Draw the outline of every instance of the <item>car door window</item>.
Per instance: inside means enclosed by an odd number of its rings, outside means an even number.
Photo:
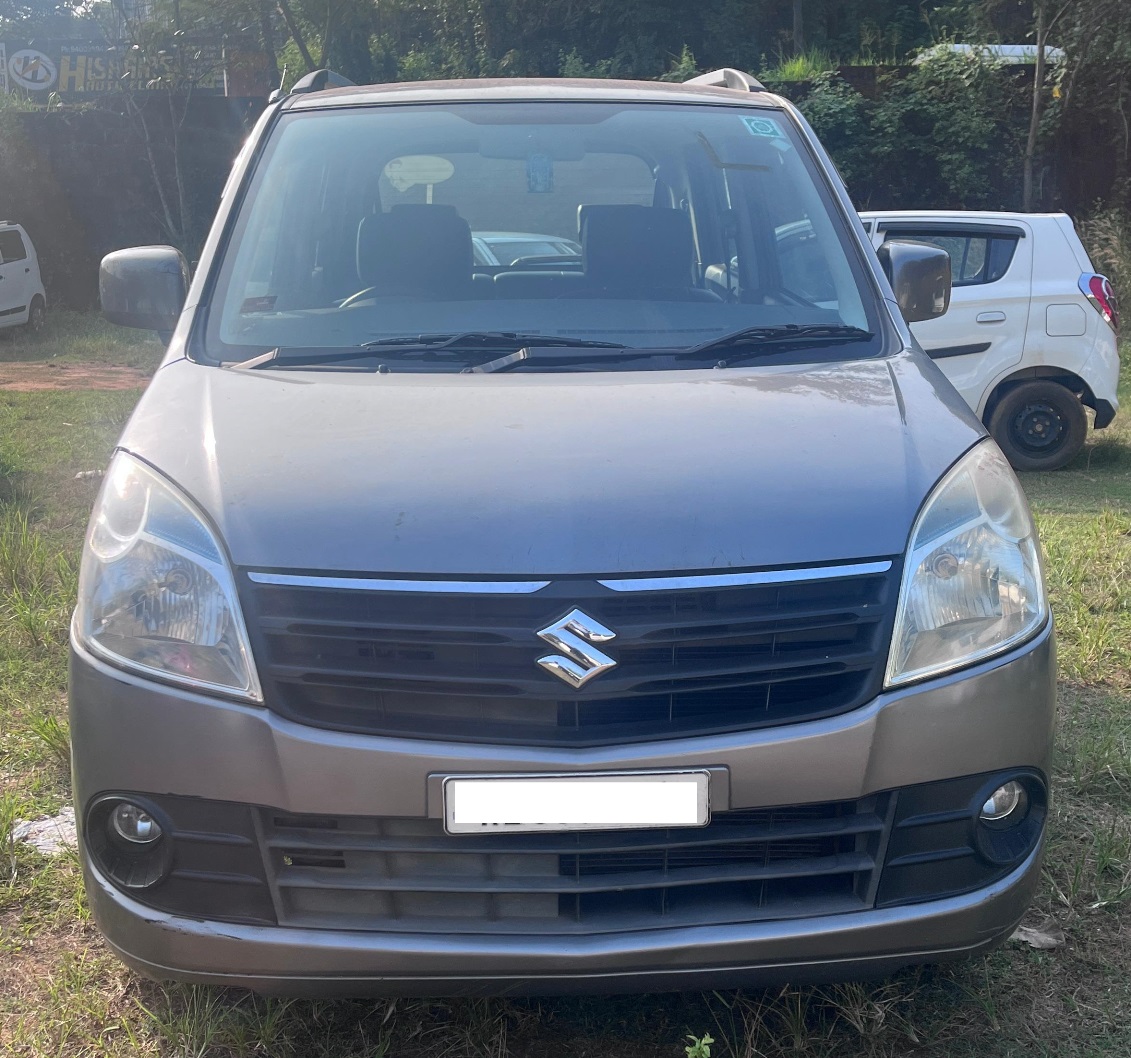
[[[976,232],[900,229],[887,231],[886,240],[907,239],[924,242],[946,250],[951,260],[953,286],[966,286],[993,283],[1004,276],[1012,260],[1019,239],[1014,236]]]
[[[19,231],[9,230],[0,233],[0,263],[10,263],[27,259],[27,253]]]

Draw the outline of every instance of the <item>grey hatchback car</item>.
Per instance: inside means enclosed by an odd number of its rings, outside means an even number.
[[[195,276],[168,246],[118,251],[102,264],[103,310],[112,321],[174,332],[165,358],[120,439],[89,525],[73,624],[70,699],[82,858],[94,917],[121,958],[148,975],[294,994],[639,991],[853,977],[990,949],[1016,926],[1036,887],[1047,811],[1055,663],[1038,539],[1018,481],[979,421],[913,340],[906,323],[945,312],[951,276],[944,251],[896,240],[875,255],[832,164],[797,110],[744,75],[723,70],[682,85],[603,81],[496,81],[354,86],[321,71],[269,106],[237,161]],[[473,231],[546,234],[581,247],[574,260],[529,255],[505,264],[475,263]]]

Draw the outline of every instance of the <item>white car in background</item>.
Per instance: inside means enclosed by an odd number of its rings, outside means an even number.
[[[42,282],[37,256],[33,245],[25,230],[17,224],[0,220],[0,329],[25,325],[33,332],[41,330],[46,321],[46,295]]]
[[[573,259],[580,268],[581,247],[578,242],[558,236],[523,232],[482,231],[473,233],[473,252],[476,265],[500,266],[505,267],[534,258],[556,263],[558,258]]]
[[[864,212],[860,216],[877,250],[888,239],[923,241],[946,249],[951,256],[953,283],[951,304],[944,316],[911,325],[920,344],[985,423],[1013,465],[1020,470],[1054,470],[1070,462],[1083,447],[1089,425],[1085,408],[1094,410],[1093,428],[1104,429],[1116,415],[1119,366],[1117,341],[1118,311],[1110,282],[1096,273],[1069,217],[1063,213],[1043,214],[951,211]]]

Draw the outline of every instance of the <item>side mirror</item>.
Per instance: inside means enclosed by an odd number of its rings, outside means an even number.
[[[896,300],[907,323],[913,323],[936,318],[945,314],[949,307],[952,283],[950,257],[946,251],[930,244],[908,240],[891,240],[883,243],[877,250],[878,257],[895,294]]]
[[[102,260],[100,271],[100,296],[103,316],[111,322],[123,326],[170,333],[175,327],[185,301],[189,284],[189,266],[183,255],[175,248],[168,246],[144,246],[115,251]]]

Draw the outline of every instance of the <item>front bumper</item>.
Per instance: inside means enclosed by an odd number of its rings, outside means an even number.
[[[1117,405],[1111,401],[1100,399],[1096,399],[1094,403],[1095,416],[1093,425],[1095,429],[1103,429],[1110,425],[1116,415],[1117,409]]]
[[[385,935],[199,922],[155,912],[121,894],[87,863],[87,890],[97,921],[117,954],[133,968],[150,977],[202,984],[248,987],[267,994],[299,996],[505,994],[640,992],[764,986],[783,983],[813,983],[883,975],[908,965],[966,957],[992,949],[1010,935],[1031,902],[1040,877],[1040,849],[1008,877],[973,894],[907,907],[779,922],[665,930],[548,941],[535,936],[492,939],[395,934]]]
[[[943,678],[882,695],[867,706],[840,716],[759,731],[580,750],[444,743],[348,734],[299,726],[261,709],[212,699],[135,678],[73,649],[71,701],[76,805],[85,808],[99,793],[123,791],[227,801],[293,813],[436,819],[441,815],[440,783],[444,774],[710,768],[712,811],[857,800],[878,792],[1013,768],[1049,774],[1055,697],[1052,635],[1048,627],[1018,652]],[[89,896],[96,919],[114,948],[128,963],[153,976],[298,994],[632,991],[845,978],[986,950],[1005,937],[1025,912],[1038,880],[1040,852],[1035,850],[1006,875],[970,893],[908,905],[779,920],[561,936],[509,933],[378,932],[205,921],[147,908],[110,883],[83,849]]]

